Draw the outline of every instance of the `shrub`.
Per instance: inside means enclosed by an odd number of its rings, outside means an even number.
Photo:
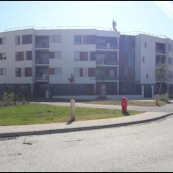
[[[9,93],[5,92],[3,95],[3,99],[5,106],[10,106],[14,104],[14,97],[15,97],[14,93]]]

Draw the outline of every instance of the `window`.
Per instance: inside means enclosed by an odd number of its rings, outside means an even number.
[[[55,73],[55,68],[49,68],[49,73],[50,75],[54,75]]]
[[[92,61],[96,61],[96,52],[90,52],[90,60]]]
[[[20,45],[20,36],[16,36],[15,39],[15,43],[16,45]]]
[[[35,47],[38,48],[49,48],[49,36],[36,36],[35,39]]]
[[[158,53],[165,54],[166,52],[166,44],[162,43],[156,43],[156,53]]]
[[[21,77],[21,68],[16,68],[16,77]]]
[[[75,77],[83,77],[84,75],[84,69],[82,68],[75,68]]]
[[[0,53],[0,60],[6,60],[7,58],[6,57],[6,53]]]
[[[26,60],[32,60],[32,51],[27,51],[26,54]]]
[[[96,76],[96,72],[95,68],[89,68],[88,71],[88,77],[95,77]]]
[[[6,75],[6,68],[0,68],[0,73],[1,77],[2,75]]]
[[[171,44],[168,44],[168,51],[172,52],[171,51]]]
[[[0,45],[6,44],[6,38],[4,37],[2,38],[0,38]]]
[[[172,72],[170,71],[168,71],[168,78],[171,79],[172,79]]]
[[[60,35],[52,35],[54,36],[50,36],[50,42],[57,43],[61,43],[62,41],[62,36]]]
[[[84,35],[84,44],[96,44],[96,36],[94,35]]]
[[[146,79],[148,79],[149,78],[149,74],[147,73],[146,75]]]
[[[32,68],[25,68],[25,77],[32,77]]]
[[[16,52],[16,61],[24,61],[24,52]]]
[[[144,45],[145,48],[147,48],[147,42],[145,42]]]
[[[32,35],[23,35],[22,38],[22,44],[32,44]]]
[[[82,44],[82,35],[75,35],[74,38],[74,44]]]
[[[80,52],[80,61],[88,61],[88,52]]]
[[[60,51],[56,51],[58,52],[50,52],[49,57],[51,59],[61,59],[62,57],[62,52]]]
[[[143,62],[145,62],[145,57],[142,57]]]
[[[88,52],[74,52],[74,60],[77,61],[88,61]]]
[[[58,76],[62,75],[62,68],[60,67],[58,68],[50,68],[49,70],[49,74],[52,75],[58,75]]]

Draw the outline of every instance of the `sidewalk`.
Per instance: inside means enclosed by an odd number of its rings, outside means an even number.
[[[159,112],[148,112],[141,114],[132,116],[128,116],[124,117],[107,119],[95,120],[81,121],[77,121],[70,123],[64,123],[44,124],[31,125],[13,126],[0,126],[0,138],[7,137],[30,136],[28,135],[40,135],[58,133],[62,133],[91,130],[97,129],[112,128],[124,126],[137,124],[150,122],[162,119],[167,117],[173,114],[173,113]]]

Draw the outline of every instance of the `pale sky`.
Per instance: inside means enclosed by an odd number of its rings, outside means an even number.
[[[46,27],[65,26],[63,27],[73,26],[103,28],[112,28],[112,20],[114,19],[117,23],[117,30],[121,32],[121,33],[126,32],[141,31],[147,33],[158,35],[164,35],[172,39],[173,39],[173,2],[169,1],[153,1],[149,2],[145,1],[132,1],[128,2],[124,1],[79,1],[81,2],[75,1],[25,1],[0,1],[0,32],[2,32],[6,29],[22,27],[29,26],[42,27]]]

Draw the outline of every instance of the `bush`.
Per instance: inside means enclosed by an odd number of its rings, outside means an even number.
[[[4,103],[5,106],[9,106],[14,105],[14,101],[15,95],[14,93],[9,93],[5,92],[3,95],[3,99]]]
[[[167,102],[168,104],[169,100],[169,96],[167,92],[166,94],[160,96],[160,100],[163,101]]]

